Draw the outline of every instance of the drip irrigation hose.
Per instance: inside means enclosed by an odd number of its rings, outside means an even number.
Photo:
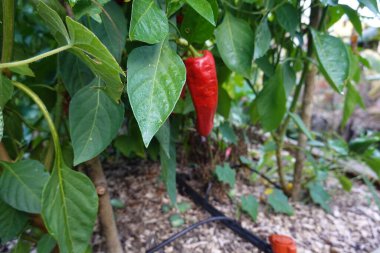
[[[252,172],[256,173],[257,174],[261,177],[263,178],[269,183],[275,187],[275,188],[283,190],[282,189],[282,187],[273,181],[268,177],[266,175],[255,169],[247,166],[248,165],[242,164],[235,164],[237,165],[233,165],[230,167],[235,168],[245,167],[247,168]]]
[[[193,230],[198,227],[202,225],[216,221],[224,221],[228,220],[229,221],[233,221],[233,219],[223,216],[215,216],[198,222],[173,235],[167,239],[163,241],[159,244],[147,250],[146,253],[152,253],[157,251],[174,241],[180,237]]]
[[[195,204],[199,205],[213,216],[216,217],[226,217],[225,215],[210,204],[185,182],[184,178],[183,180],[184,175],[177,175],[177,186],[180,194],[189,196]],[[248,241],[260,250],[266,253],[273,253],[270,244],[253,234],[249,231],[240,226],[236,221],[229,219],[231,220],[222,220],[220,222],[230,229],[242,238]]]

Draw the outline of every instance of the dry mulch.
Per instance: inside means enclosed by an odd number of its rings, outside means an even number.
[[[298,252],[315,252],[322,253],[335,252],[347,253],[372,252],[380,247],[380,211],[372,201],[366,186],[356,181],[350,193],[343,191],[338,182],[331,178],[327,186],[328,190],[333,197],[331,205],[332,213],[327,213],[317,206],[307,203],[292,203],[296,215],[290,216],[275,214],[265,205],[261,204],[257,222],[252,221],[247,215],[237,215],[236,206],[227,197],[227,201],[216,200],[213,195],[209,198],[211,203],[228,216],[239,219],[242,226],[264,239],[274,232],[291,236],[296,240]],[[114,163],[106,170],[111,196],[120,200],[125,204],[125,208],[116,210],[115,214],[121,239],[126,252],[142,252],[188,226],[198,221],[209,217],[208,213],[196,206],[186,197],[178,195],[178,202],[187,202],[192,204],[192,208],[182,215],[186,224],[178,228],[172,228],[168,219],[176,210],[163,214],[161,209],[163,204],[168,204],[169,200],[162,183],[159,179],[159,165],[155,163],[145,163],[128,164],[124,162]],[[169,245],[163,252],[189,252],[193,253],[204,252],[258,252],[254,247],[220,224],[214,223],[196,229]],[[259,182],[252,184],[247,180],[243,173],[239,172],[237,178],[236,199],[245,194],[252,194],[259,198],[264,195],[265,187]],[[94,252],[105,252],[105,245],[98,228],[93,239]],[[191,182],[195,189],[200,191],[200,187]]]

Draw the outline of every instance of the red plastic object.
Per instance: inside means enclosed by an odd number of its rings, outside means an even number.
[[[270,235],[269,240],[272,247],[273,253],[297,253],[295,241],[290,237],[288,236],[275,234],[271,234],[273,235]]]

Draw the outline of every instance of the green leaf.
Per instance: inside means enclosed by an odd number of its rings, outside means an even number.
[[[219,127],[223,140],[229,143],[237,144],[237,137],[233,129],[228,122],[223,122]]]
[[[311,29],[314,45],[320,66],[320,70],[326,79],[329,83],[337,92],[342,93],[344,86],[349,75],[349,58],[347,50],[342,40],[324,33],[321,33],[313,29]]]
[[[188,5],[189,5],[204,18],[210,23],[215,26],[216,24],[214,18],[214,13],[212,8],[210,4],[207,0],[185,0]]]
[[[292,91],[294,87],[296,84],[296,74],[293,68],[293,67],[290,66],[290,62],[289,61],[283,64],[283,66],[282,71],[283,69],[283,80],[286,97],[289,97],[292,93]]]
[[[176,188],[176,155],[175,144],[171,142],[170,149],[170,156],[168,156],[162,146],[160,147],[160,151],[161,173],[161,177],[163,180],[165,184],[171,203],[174,204],[176,203],[176,197],[177,193]]]
[[[379,14],[378,6],[377,1],[377,0],[360,0],[358,1],[369,9],[375,14]]]
[[[352,82],[348,82],[347,85],[347,92],[345,96],[343,112],[343,116],[341,126],[345,126],[355,109],[357,105],[359,105],[363,108],[365,107],[364,103],[360,94],[356,89],[351,83]]]
[[[0,166],[4,169],[0,179],[0,189],[8,189],[0,191],[0,197],[8,204],[21,211],[32,213],[40,213],[41,209],[41,201],[42,191],[44,186],[48,180],[49,174],[45,171],[44,167],[40,162],[33,160],[22,160],[15,163],[0,162]]]
[[[207,40],[211,38],[215,29],[215,25],[211,24],[206,20],[191,7],[187,7],[183,12],[183,20],[180,29],[181,35],[190,43],[194,43],[203,44]],[[215,0],[207,0],[212,7],[215,18],[218,13],[218,6]]]
[[[344,156],[348,155],[348,146],[346,142],[342,139],[341,138],[337,139],[329,139],[328,142],[329,147],[339,154]]]
[[[224,163],[224,165],[223,167],[219,165],[217,166],[215,172],[217,177],[219,181],[229,184],[230,188],[234,188],[235,184],[236,171],[232,169],[231,168],[228,163]]]
[[[13,208],[9,205],[6,203],[0,198],[0,239],[2,244],[14,238],[20,234],[24,229],[28,221],[28,216],[24,213]]]
[[[349,147],[350,151],[352,151],[358,154],[362,154],[368,150],[371,146],[380,142],[380,136],[374,136],[368,135],[370,136],[359,137],[354,139],[349,142]]]
[[[117,104],[105,94],[101,87],[98,87],[90,85],[83,88],[75,94],[70,103],[69,121],[70,125],[70,134],[74,150],[74,165],[87,161],[98,155],[111,143],[122,123],[124,116],[124,109],[122,104]]]
[[[65,87],[72,98],[77,91],[91,83],[95,77],[91,70],[76,56],[67,52],[60,53],[58,58],[59,64],[58,63],[59,68],[59,73],[61,77]]]
[[[22,65],[9,68],[11,71],[12,72],[22,75],[28,76],[31,77],[35,77],[35,75],[33,71],[29,66],[28,64],[24,64],[26,65]]]
[[[378,208],[380,212],[380,198],[377,191],[372,183],[367,177],[363,177],[363,179],[367,186],[370,191],[371,194],[373,198],[375,203],[378,207]]]
[[[275,74],[268,81],[264,83],[264,87],[262,91],[258,94],[257,101],[257,108],[260,120],[265,131],[271,131],[277,128],[281,123],[282,119],[286,112],[286,95],[285,90],[283,84],[283,79],[282,68],[279,64]]]
[[[129,157],[132,155],[136,155],[142,158],[146,158],[145,149],[141,134],[136,121],[135,119],[131,119],[129,122],[127,135],[121,135],[117,137],[114,143],[115,148],[117,148],[124,156]]]
[[[353,185],[350,179],[347,177],[343,175],[339,175],[338,178],[339,181],[342,187],[345,191],[350,192],[352,188]]]
[[[297,10],[293,5],[289,3],[285,3],[276,10],[275,13],[279,23],[283,28],[293,36],[295,33],[298,27],[299,23],[299,14]]]
[[[308,138],[308,139],[313,140],[314,140],[314,138],[307,127],[305,126],[303,121],[302,120],[299,116],[300,115],[290,112],[288,112],[290,116],[293,120],[295,123]]]
[[[256,221],[257,217],[259,204],[255,197],[252,195],[248,195],[246,196],[242,196],[241,198],[242,210],[249,214],[251,218],[255,221]]]
[[[362,35],[362,25],[357,11],[356,11],[347,5],[339,5],[339,6],[344,12],[348,17],[353,26],[360,36]]]
[[[91,29],[94,33],[108,49],[112,54],[118,62],[120,62],[122,53],[124,49],[126,40],[128,33],[128,28],[127,21],[121,7],[120,7],[113,0],[105,5],[103,10],[100,16],[102,21],[103,22],[99,23],[91,19],[90,24]]]
[[[320,182],[312,182],[307,185],[307,187],[308,189],[311,197],[314,203],[318,204],[327,212],[331,212],[330,205],[329,207],[329,202],[331,198],[327,191],[326,192]]]
[[[272,193],[268,196],[268,201],[269,205],[273,208],[276,213],[284,213],[288,215],[292,215],[294,214],[294,210],[292,206],[288,203],[288,199],[284,193],[280,190],[276,189],[274,189]]]
[[[12,82],[6,77],[0,74],[0,107],[3,108],[4,108],[5,104],[12,98],[14,88]]]
[[[53,36],[59,44],[59,45],[64,46],[62,45],[70,44],[70,38],[66,28],[62,20],[58,14],[57,12],[52,9],[42,1],[38,1],[40,2],[37,5],[37,10],[39,15],[43,20],[50,30]]]
[[[52,173],[50,178],[43,191],[42,204],[42,216],[49,233],[58,242],[60,253],[69,253],[84,252],[88,246],[96,220],[98,209],[98,197],[94,186],[90,179],[83,174],[70,169],[62,161],[58,160]]]
[[[254,51],[254,60],[260,58],[265,55],[265,54],[268,50],[270,48],[271,36],[270,30],[266,18],[264,18],[264,19],[259,25],[256,30],[255,34]]]
[[[163,11],[159,8],[154,0],[140,0],[136,1],[133,1],[132,10],[132,14],[130,27],[129,34],[131,40],[137,40],[145,42],[151,44],[157,43],[165,39],[169,31],[169,27],[168,20]]]
[[[147,147],[153,137],[163,124],[172,112],[179,97],[186,79],[186,74],[185,67],[181,59],[170,47],[166,40],[158,44],[150,46],[145,46],[134,49],[129,55],[128,60],[128,81],[127,90],[129,99],[132,109],[141,131],[145,146]]]
[[[365,154],[364,154],[362,158],[367,165],[376,173],[378,178],[380,179],[380,156],[376,156],[376,153],[372,151]]]
[[[193,207],[192,206],[189,202],[181,202],[177,204],[177,208],[180,213],[184,213]]]
[[[183,218],[178,214],[174,214],[169,217],[170,223],[172,227],[178,227],[182,226],[185,222]]]
[[[228,92],[221,86],[223,85],[219,85],[218,92],[218,105],[217,110],[218,114],[222,115],[225,119],[228,119],[230,114],[231,104],[231,97],[230,99]]]
[[[120,78],[120,74],[124,75],[124,73],[113,56],[95,35],[91,31],[81,24],[66,16],[66,21],[69,31],[70,36],[72,40],[73,46],[69,51],[73,53],[78,57],[97,75],[106,83],[105,92],[116,101],[119,101],[123,90],[123,85]]]
[[[216,41],[218,49],[220,53],[221,57],[228,68],[246,77],[249,77],[251,72],[252,60],[254,49],[254,34],[249,25],[246,21],[234,17],[230,13],[226,12],[223,22],[219,25],[215,31]]]
[[[171,144],[170,125],[169,120],[167,120],[158,131],[155,136],[159,142],[161,147],[165,153],[168,158],[170,158],[170,148]]]
[[[26,253],[31,252],[31,243],[27,241],[22,240],[24,239],[19,239],[17,242],[16,246],[12,249],[11,253]]]
[[[51,253],[56,245],[56,242],[53,237],[48,234],[44,234],[41,238],[37,243],[37,253]]]

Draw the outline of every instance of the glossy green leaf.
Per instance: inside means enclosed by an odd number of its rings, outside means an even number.
[[[43,20],[50,30],[53,36],[56,40],[61,46],[68,44],[70,44],[70,38],[66,28],[61,18],[56,11],[55,11],[42,1],[38,1],[40,2],[37,5],[37,10],[39,15]]]
[[[123,12],[119,5],[116,2],[112,1],[105,5],[103,10],[100,16],[102,21],[103,22],[99,23],[91,19],[90,24],[91,29],[94,33],[100,40],[108,49],[118,62],[120,62],[122,53],[124,49],[126,40],[128,33],[128,28],[127,21]]]
[[[362,157],[362,160],[374,171],[379,179],[380,179],[380,155],[378,150],[377,152],[377,154],[375,149],[367,151]]]
[[[265,55],[265,54],[268,50],[270,48],[271,36],[270,30],[267,21],[265,17],[264,20],[260,23],[255,32],[254,52],[254,60],[260,58]]]
[[[87,161],[101,153],[111,142],[116,135],[118,130],[121,126],[124,116],[124,109],[122,104],[117,104],[105,94],[102,87],[89,85],[83,88],[75,94],[70,103],[69,121],[70,125],[70,134],[74,150],[74,165]]]
[[[341,126],[345,126],[355,109],[358,104],[361,108],[365,108],[365,107],[364,103],[360,94],[353,85],[349,82],[347,84],[347,92],[345,96],[343,112],[343,116]]]
[[[176,160],[176,148],[174,143],[170,143],[170,156],[167,156],[166,152],[162,146],[160,147],[160,151],[161,173],[161,177],[165,184],[171,203],[174,204],[176,203],[177,192],[176,187],[176,165],[177,167]]]
[[[72,98],[78,90],[88,85],[93,81],[95,77],[91,70],[76,56],[67,52],[62,52],[64,53],[59,54],[59,59],[58,57],[59,65],[58,63],[60,77],[61,77],[65,87]]]
[[[326,192],[320,182],[312,182],[307,185],[308,190],[313,201],[313,202],[319,205],[327,212],[331,212],[330,205],[329,207],[329,202],[331,198],[327,191]]]
[[[23,230],[28,222],[28,218],[27,214],[24,213],[15,209],[6,203],[0,198],[0,237],[1,243],[4,243],[14,238],[20,234]],[[4,189],[0,190],[3,191]]]
[[[169,220],[172,227],[178,227],[182,226],[185,222],[183,218],[178,214],[174,214],[169,217]]]
[[[214,13],[212,7],[208,1],[206,0],[185,0],[188,5],[189,5],[204,18],[210,23],[215,26],[216,24],[214,18]]]
[[[274,189],[272,193],[268,196],[268,204],[273,208],[276,213],[283,213],[288,215],[292,215],[294,214],[294,210],[292,206],[289,204],[288,199],[284,193],[280,190],[276,189]]]
[[[159,142],[161,147],[165,153],[168,158],[170,158],[170,151],[171,141],[170,128],[170,124],[168,120],[167,120],[158,131],[155,136]]]
[[[0,162],[0,167],[3,167],[3,172],[0,177],[0,190],[0,197],[8,204],[21,211],[32,213],[40,213],[41,209],[41,201],[42,191],[44,186],[48,180],[49,174],[45,171],[44,167],[40,162],[33,160],[22,160],[15,163]]]
[[[41,238],[37,243],[37,253],[51,253],[56,245],[56,242],[53,237],[48,234],[44,234]]]
[[[103,80],[106,85],[105,87],[105,91],[110,97],[116,101],[119,101],[123,90],[123,85],[120,78],[120,75],[124,75],[124,73],[113,56],[101,42],[88,28],[68,17],[67,16],[66,21],[73,46],[69,51],[73,53],[78,57],[97,75]]]
[[[58,160],[54,168],[50,178],[43,191],[42,206],[42,216],[49,233],[58,242],[60,253],[71,253],[84,252],[88,246],[96,220],[98,209],[98,197],[94,186],[90,179],[83,174],[70,169],[63,162]]]
[[[169,27],[168,20],[164,12],[159,8],[154,0],[141,0],[137,1],[133,1],[132,10],[132,14],[130,27],[129,34],[131,40],[137,40],[145,42],[151,44],[157,43],[165,39],[169,31]]]
[[[219,25],[215,31],[216,41],[219,52],[224,62],[228,68],[246,77],[250,76],[253,55],[254,49],[254,36],[253,32],[251,28],[247,22],[241,19],[235,18],[231,13],[226,12],[223,22]]]
[[[288,32],[293,36],[295,33],[298,27],[299,23],[299,15],[297,10],[293,5],[289,3],[284,3],[286,4],[281,5],[275,12],[279,24]]]
[[[5,104],[12,98],[14,88],[12,82],[6,77],[1,74],[0,75],[0,107],[3,108],[4,108]]]
[[[329,147],[336,152],[341,155],[346,156],[348,155],[348,146],[344,139],[338,138],[340,139],[329,139],[328,142]]]
[[[285,90],[283,84],[283,79],[282,68],[279,66],[274,76],[271,77],[268,81],[264,83],[264,87],[262,91],[258,94],[257,101],[257,108],[260,120],[261,123],[265,131],[271,131],[277,128],[281,123],[282,119],[286,112],[286,95]]]
[[[320,71],[322,72],[326,79],[333,88],[340,93],[342,93],[344,87],[347,79],[349,75],[349,58],[348,53],[344,44],[342,40],[324,33],[321,33],[317,31],[312,29],[311,31],[313,38],[314,45],[320,66]]]
[[[339,5],[339,6],[344,12],[348,17],[353,26],[360,36],[361,34],[362,36],[362,26],[358,12],[353,9],[347,5]]]
[[[234,188],[236,179],[235,180],[236,175],[236,171],[232,169],[229,165],[229,164],[226,163],[222,166],[218,165],[217,167],[216,165],[215,173],[219,181],[226,183],[232,188]]]
[[[225,119],[228,119],[230,114],[231,104],[231,99],[225,89],[220,85],[219,84],[218,95],[218,105],[217,110],[218,114],[222,115]]]
[[[251,218],[255,221],[256,221],[257,217],[259,204],[255,197],[252,195],[248,195],[246,196],[242,196],[241,199],[242,210],[249,214]]]
[[[213,25],[208,22],[197,12],[191,7],[187,7],[183,12],[183,19],[182,23],[180,27],[180,31],[182,36],[191,43],[195,43],[202,44],[207,40],[211,38],[215,29],[215,25]],[[213,8],[214,17],[217,17],[218,11],[218,6],[216,0],[207,0]]]
[[[141,131],[145,146],[147,147],[153,137],[164,123],[173,110],[181,92],[186,79],[186,75],[184,63],[181,59],[170,47],[166,40],[158,44],[150,46],[145,46],[134,49],[129,55],[128,60],[128,81],[127,90],[129,99],[132,109]]]
[[[360,0],[358,1],[369,9],[375,14],[379,14],[378,6],[377,1],[377,0]]]
[[[303,121],[299,116],[300,115],[290,112],[288,112],[290,116],[293,120],[294,122],[302,132],[306,135],[308,139],[313,140],[314,138],[307,127],[305,125]]]

